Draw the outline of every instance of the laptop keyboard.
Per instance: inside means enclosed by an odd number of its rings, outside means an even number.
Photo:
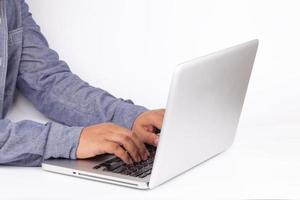
[[[103,163],[97,165],[92,168],[96,169],[103,169],[103,171],[108,171],[114,173],[131,176],[136,177],[143,178],[151,174],[152,169],[156,150],[156,147],[150,146],[147,145],[147,148],[150,154],[150,155],[147,160],[143,160],[140,162],[129,165],[123,162],[120,158],[116,157],[113,158]]]

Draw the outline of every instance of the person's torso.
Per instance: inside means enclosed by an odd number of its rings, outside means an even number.
[[[0,28],[0,118],[4,117],[12,103],[15,91],[18,72],[21,58],[22,50],[22,43],[23,39],[22,34],[22,19],[21,0],[0,0],[0,21],[1,19]]]

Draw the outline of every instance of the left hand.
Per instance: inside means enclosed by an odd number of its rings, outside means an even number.
[[[141,141],[148,144],[155,146],[157,146],[159,140],[159,136],[155,133],[157,129],[161,129],[165,111],[165,109],[156,109],[158,110],[153,110],[147,111],[139,115],[134,122],[132,128],[132,130]]]

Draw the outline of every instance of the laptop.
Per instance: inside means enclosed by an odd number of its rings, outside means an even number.
[[[231,47],[178,65],[173,75],[171,84],[162,128],[160,131],[160,140],[157,147],[147,146],[151,155],[148,160],[137,163],[131,165],[127,165],[118,158],[112,155],[107,154],[98,156],[91,159],[79,160],[53,159],[45,160],[42,165],[43,170],[88,179],[125,186],[142,189],[151,189],[218,155],[228,149],[233,142],[237,128],[252,69],[258,45],[258,40],[253,40],[248,42]]]

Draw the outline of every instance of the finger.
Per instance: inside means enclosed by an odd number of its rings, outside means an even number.
[[[162,128],[163,118],[163,116],[157,115],[153,116],[152,119],[151,124],[157,128],[160,129]]]
[[[135,133],[134,132],[132,138],[134,142],[138,148],[138,149],[143,160],[146,160],[150,155],[150,154],[147,149],[143,142],[137,137]]]
[[[144,129],[149,132],[155,132],[156,128],[154,126],[150,125],[149,126],[145,126]]]
[[[157,112],[157,113],[163,116],[164,116],[165,112],[165,109],[159,109],[155,111]]]
[[[138,128],[139,135],[143,138],[141,138],[143,142],[154,146],[157,146],[159,138],[159,136],[158,136],[154,133],[146,131],[144,128],[140,128],[139,130]]]
[[[143,155],[139,152],[141,152],[140,148],[141,147],[137,145],[137,142],[134,142],[133,138],[132,136],[134,135],[132,131],[126,128],[124,128],[120,126],[115,126],[115,131],[119,134],[121,134],[121,136],[116,136],[116,140],[121,143],[124,147],[130,154],[132,157],[136,162],[140,162],[143,157]],[[109,138],[110,138],[112,134],[109,134]],[[124,141],[127,143],[122,143]]]
[[[113,154],[120,158],[121,160],[127,164],[133,164],[133,162],[128,153],[118,144],[113,142],[108,141],[102,145],[102,147],[106,153]]]
[[[131,133],[130,135],[128,134],[123,132],[121,133],[116,133],[110,134],[106,136],[106,140],[111,141],[123,146],[127,151],[133,159],[136,162],[140,162],[142,158],[140,154],[138,146],[137,146],[133,140],[132,135]]]

